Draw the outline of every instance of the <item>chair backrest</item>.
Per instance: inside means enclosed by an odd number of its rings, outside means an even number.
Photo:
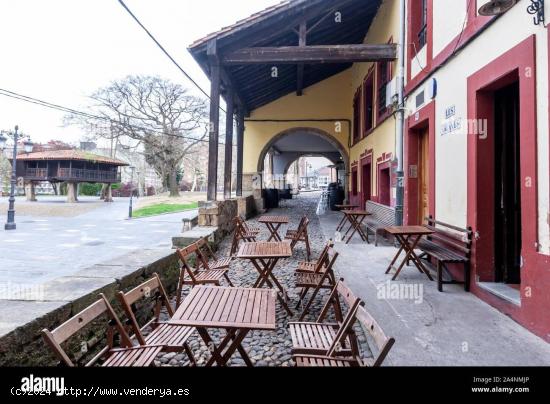
[[[353,333],[353,329],[352,328],[356,320],[356,314],[362,299],[358,298],[344,282],[344,279],[340,279],[336,284],[332,290],[328,300],[325,305],[319,318],[318,322],[322,322],[328,311],[328,309],[333,302],[338,302],[340,306],[340,302],[344,302],[348,309],[346,314],[340,322],[339,328],[334,338],[332,343],[327,352],[327,356],[333,356],[337,349],[340,347],[347,335]]]
[[[209,269],[209,262],[210,258],[215,260],[216,256],[210,245],[207,237],[204,238],[202,238],[196,242],[197,269],[201,269],[200,268],[201,263],[205,269]]]
[[[181,279],[184,275],[186,271],[193,281],[195,281],[195,274],[198,268],[193,268],[189,261],[194,255],[196,265],[200,259],[199,247],[198,242],[196,242],[184,248],[180,249],[179,248],[176,252],[180,261],[182,265],[180,271],[180,277]]]
[[[435,232],[427,237],[428,239],[468,259],[470,258],[473,232],[471,227],[465,228],[458,227],[450,224],[435,220],[432,216],[425,218],[425,227],[426,227]]]
[[[91,366],[100,359],[114,347],[114,339],[117,332],[120,337],[120,345],[123,347],[131,347],[132,345],[130,338],[112,307],[104,295],[100,293],[100,298],[94,303],[83,310],[53,330],[43,329],[42,335],[46,343],[54,352],[64,365],[72,367],[77,365],[60,345],[66,342],[72,337],[88,325],[102,316],[106,315],[109,320],[106,337],[107,341],[107,345],[102,349],[90,360],[84,365]],[[80,346],[83,353],[88,349],[87,341],[83,341]]]
[[[294,237],[292,240],[292,247],[294,247],[299,240],[303,238],[307,235],[307,228],[309,224],[309,219],[307,216],[303,216],[300,222]]]
[[[376,367],[381,366],[388,353],[396,340],[392,337],[387,337],[382,329],[372,316],[371,314],[366,311],[363,303],[357,310],[356,316],[357,320],[365,331],[370,334],[378,350],[378,355],[374,355],[373,361],[371,366]]]
[[[316,273],[322,272],[329,264],[330,260],[329,253],[329,251],[333,250],[334,244],[333,240],[329,240],[322,251],[316,263],[316,265],[314,271]]]
[[[169,299],[160,278],[155,272],[151,278],[133,289],[125,293],[119,291],[117,296],[131,324],[133,330],[137,339],[141,345],[145,345],[145,339],[142,332],[145,328],[159,322],[162,308],[166,308],[169,316],[173,316],[174,311],[170,304]],[[153,299],[154,303],[152,316],[144,325],[140,326],[135,315],[136,310],[135,303],[142,299]]]

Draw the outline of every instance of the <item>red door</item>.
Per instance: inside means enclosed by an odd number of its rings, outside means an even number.
[[[390,168],[380,169],[379,176],[379,182],[378,186],[379,192],[379,203],[384,205],[391,206],[390,189]]]

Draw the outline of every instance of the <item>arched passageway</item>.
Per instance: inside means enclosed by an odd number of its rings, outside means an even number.
[[[289,167],[297,160],[301,157],[325,157],[334,165],[338,167],[342,174],[339,180],[346,189],[347,194],[349,158],[346,150],[342,144],[335,138],[326,132],[315,128],[305,128],[301,127],[287,130],[276,135],[271,140],[264,148],[260,154],[258,162],[258,172],[262,174],[264,187],[268,187],[285,188],[289,183],[288,178],[294,174],[288,172]]]

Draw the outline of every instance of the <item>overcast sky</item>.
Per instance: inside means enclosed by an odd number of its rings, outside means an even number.
[[[86,96],[115,80],[131,74],[158,75],[190,87],[190,83],[161,52],[119,4],[116,0],[0,0],[0,88],[76,109],[86,106]],[[180,64],[204,89],[208,89],[208,82],[202,71],[187,52],[187,48],[193,41],[273,4],[277,4],[280,0],[124,0],[128,6]],[[55,139],[75,143],[84,135],[76,127],[62,128],[63,113],[20,101],[0,96],[0,129],[10,129],[17,125],[37,143]]]

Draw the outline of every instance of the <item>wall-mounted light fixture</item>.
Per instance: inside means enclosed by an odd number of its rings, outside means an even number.
[[[500,15],[511,9],[519,0],[491,0],[479,8],[479,14],[485,16],[493,16]],[[530,0],[531,4],[527,8],[527,12],[534,16],[533,21],[535,25],[540,25],[541,23],[544,27],[545,17],[545,13],[544,0]]]
[[[515,4],[517,0],[492,0],[487,3],[481,6],[479,10],[479,14],[485,16],[493,16],[502,14],[512,8]]]

